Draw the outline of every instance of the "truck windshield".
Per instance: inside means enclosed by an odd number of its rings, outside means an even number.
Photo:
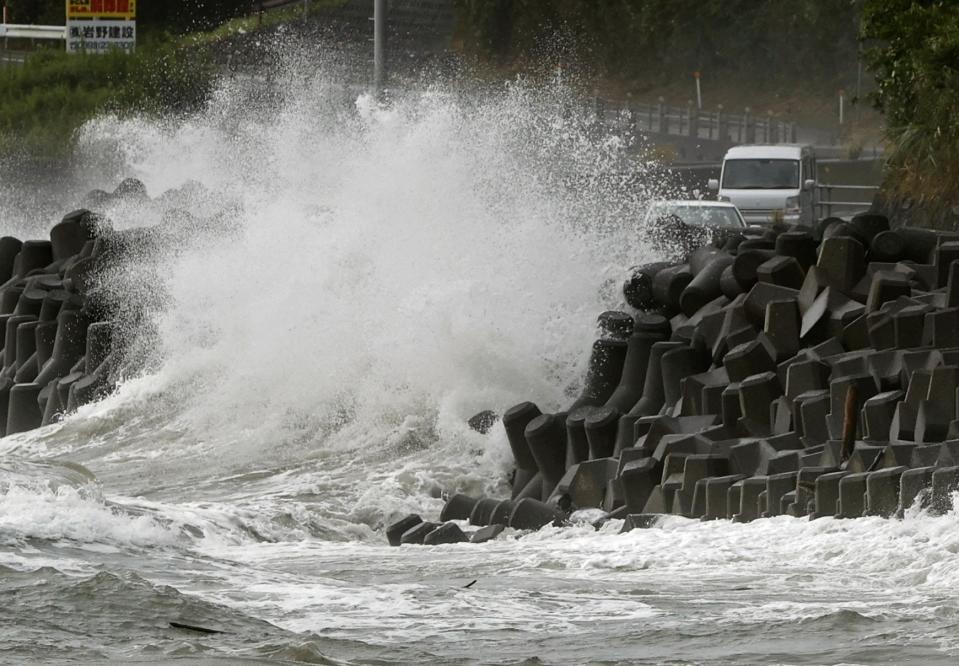
[[[731,159],[724,162],[722,189],[799,189],[800,165],[799,160],[781,159]]]

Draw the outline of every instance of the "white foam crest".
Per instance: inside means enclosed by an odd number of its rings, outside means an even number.
[[[502,470],[508,457],[501,431],[485,439],[466,430],[463,420],[484,407],[502,408],[531,397],[548,409],[564,404],[583,372],[598,312],[618,302],[617,287],[625,266],[645,256],[635,225],[652,188],[647,165],[627,156],[622,138],[597,136],[587,115],[576,110],[569,90],[512,85],[494,95],[472,98],[434,88],[384,106],[362,96],[351,110],[337,109],[322,78],[299,78],[295,87],[283,90],[279,107],[238,109],[238,88],[225,85],[206,114],[170,124],[112,119],[89,124],[82,137],[87,150],[102,151],[108,136],[119,145],[127,166],[153,193],[195,181],[240,207],[234,220],[240,231],[171,252],[159,268],[171,306],[158,318],[161,366],[149,381],[154,391],[182,397],[175,418],[187,441],[227,441],[238,456],[246,443],[254,456],[281,444],[324,442],[328,450],[374,450],[393,457],[443,441],[447,455],[419,462],[434,464],[464,455],[492,470]],[[111,210],[120,228],[140,223],[132,209]],[[141,387],[129,393],[149,403]]]
[[[0,495],[0,535],[5,546],[19,545],[28,540],[36,539],[59,542],[64,541],[120,547],[138,547],[172,545],[177,541],[177,534],[149,515],[132,515],[107,505],[99,494],[89,487],[74,487],[63,485],[52,488],[45,482],[9,484]]]

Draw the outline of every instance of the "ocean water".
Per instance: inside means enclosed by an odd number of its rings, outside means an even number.
[[[383,526],[410,511],[437,518],[445,491],[504,496],[511,458],[501,426],[484,436],[465,426],[470,415],[532,398],[545,409],[558,408],[576,392],[593,337],[596,313],[619,305],[618,288],[626,267],[654,257],[636,228],[648,200],[667,193],[656,168],[628,151],[630,139],[598,131],[565,85],[520,83],[469,93],[461,86],[420,87],[382,104],[363,94],[347,97],[318,69],[291,62],[263,96],[262,82],[226,79],[205,112],[173,119],[99,117],[81,130],[73,174],[35,187],[9,180],[0,185],[2,233],[39,238],[92,187],[110,189],[125,175],[142,179],[153,199],[115,202],[106,212],[116,228],[175,229],[103,278],[136,362],[113,395],[41,430],[0,440],[0,662],[111,662],[402,664],[755,663],[799,664],[956,663],[959,655],[959,516],[912,514],[899,521],[772,518],[746,525],[668,518],[656,527],[620,535],[617,520],[597,532],[587,525],[505,535],[485,545],[389,548]]]

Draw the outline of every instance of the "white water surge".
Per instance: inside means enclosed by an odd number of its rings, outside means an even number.
[[[322,663],[467,663],[698,662],[797,663],[952,662],[959,657],[959,543],[957,514],[852,521],[776,519],[745,525],[670,519],[658,528],[617,535],[614,523],[598,534],[586,527],[518,534],[487,545],[390,549],[381,530],[386,521],[413,510],[435,519],[442,504],[439,491],[503,494],[511,459],[502,429],[480,436],[464,424],[473,413],[531,398],[547,410],[567,402],[582,374],[599,311],[616,306],[624,268],[650,258],[635,229],[646,201],[659,192],[652,168],[627,152],[627,141],[597,132],[563,86],[514,85],[472,96],[439,88],[402,96],[383,106],[362,95],[348,106],[322,76],[292,66],[268,103],[253,103],[247,83],[225,82],[206,113],[173,121],[100,119],[83,128],[79,161],[102,166],[103,182],[79,177],[63,191],[113,186],[121,175],[141,178],[154,201],[119,204],[106,211],[116,227],[186,225],[192,232],[119,270],[111,283],[121,303],[156,302],[147,326],[134,330],[149,368],[124,382],[118,393],[47,429],[0,440],[0,593],[5,594],[0,659],[115,661],[201,657],[303,660]],[[31,219],[19,198],[1,212],[21,232],[43,233],[56,219]],[[180,620],[228,632],[205,635],[168,626]]]

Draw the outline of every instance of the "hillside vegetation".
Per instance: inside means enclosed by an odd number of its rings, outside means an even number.
[[[878,82],[874,100],[887,119],[887,132],[892,150],[887,165],[886,189],[891,197],[918,203],[928,210],[924,224],[954,228],[959,220],[959,68],[959,2],[944,0],[917,2],[913,0],[868,0],[865,4],[863,19],[863,36],[867,40],[866,58]]]

